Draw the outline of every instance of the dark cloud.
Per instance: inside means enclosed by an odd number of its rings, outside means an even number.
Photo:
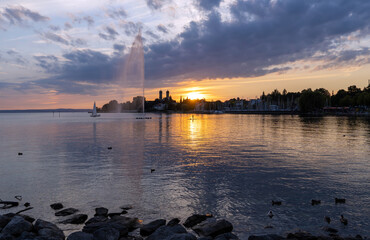
[[[157,30],[158,30],[163,33],[167,34],[168,33],[168,29],[162,24],[160,24],[157,26]]]
[[[248,77],[259,76],[283,70],[272,66],[291,63],[299,60],[310,60],[318,53],[323,52],[327,57],[332,54],[332,49],[337,48],[336,41],[352,34],[369,34],[370,12],[364,9],[370,9],[370,1],[347,1],[343,0],[321,1],[297,1],[293,0],[277,1],[262,0],[258,1],[244,1],[238,0],[231,7],[232,21],[224,22],[216,11],[212,11],[204,21],[190,23],[186,29],[174,40],[150,45],[146,57],[146,74],[149,80],[189,78],[199,79],[206,78],[231,77]],[[345,53],[341,51],[340,56]]]
[[[60,29],[60,27],[55,25],[49,25],[49,29],[50,29],[54,31],[59,31]]]
[[[34,60],[35,59],[37,63],[35,64],[37,65],[44,69],[47,73],[54,73],[59,71],[60,69],[60,64],[57,57],[56,57],[52,55],[47,55],[49,56],[34,56]]]
[[[93,25],[94,25],[95,21],[93,17],[89,16],[76,16],[72,14],[70,16],[72,20],[73,23],[77,23],[80,24],[84,22],[86,22],[87,23],[89,27]]]
[[[211,10],[215,7],[218,7],[222,1],[223,0],[195,0],[195,2],[196,6],[202,10]]]
[[[116,8],[114,9],[109,9],[106,13],[108,16],[114,19],[119,19],[126,18],[127,16],[127,15],[126,11],[122,8]]]
[[[170,2],[167,0],[146,0],[147,5],[150,9],[154,10],[158,10],[162,8],[166,2]]]
[[[83,17],[83,20],[87,22],[89,26],[90,26],[94,25],[95,21],[94,20],[91,16],[87,16]]]
[[[49,31],[47,32],[39,32],[39,35],[46,40],[61,44],[68,46],[82,46],[87,45],[87,41],[85,39],[79,38],[75,38],[75,39],[67,35],[63,36],[59,34]]]
[[[99,36],[104,39],[107,40],[115,40],[118,35],[119,35],[117,31],[112,27],[108,26],[103,27],[104,33],[99,33]]]
[[[122,58],[111,56],[92,50],[76,50],[63,55],[66,61],[61,62],[54,56],[35,56],[38,65],[46,72],[52,74],[52,77],[33,81],[31,86],[37,86],[56,90],[60,93],[83,94],[95,94],[102,88],[111,83],[116,83],[120,80],[117,75],[123,64]]]
[[[67,30],[71,29],[72,28],[74,27],[69,23],[67,21],[64,25],[64,29]]]
[[[28,23],[26,22],[30,20],[36,22],[48,21],[49,19],[48,17],[41,15],[41,14],[26,8],[22,6],[16,6],[12,7],[7,7],[0,9],[0,19],[2,19],[2,21],[12,25]]]
[[[114,50],[119,51],[117,52],[121,52],[126,48],[125,45],[119,44],[114,44],[113,46]]]
[[[65,38],[55,33],[48,31],[50,32],[40,33],[40,34],[43,38],[51,41],[66,45],[70,45],[70,42]]]
[[[18,55],[19,53],[17,51],[13,50],[9,50],[6,52],[8,55],[15,56],[13,55]]]
[[[128,36],[132,36],[138,34],[139,30],[143,27],[141,23],[136,23],[129,21],[130,22],[122,21],[120,25],[124,30],[125,32]]]
[[[18,52],[14,50],[9,50],[6,52],[10,57],[10,61],[13,62],[14,62],[20,65],[24,65],[28,63],[28,60],[25,58]],[[6,59],[5,62],[8,62]]]
[[[145,35],[147,35],[157,40],[158,39],[160,38],[158,35],[149,30],[146,30],[145,33]]]

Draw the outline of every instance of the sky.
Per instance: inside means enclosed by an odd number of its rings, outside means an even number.
[[[19,109],[91,108],[95,100],[98,107],[114,99],[120,102],[131,100],[135,96],[142,95],[142,82],[134,79],[125,82],[122,72],[128,61],[132,44],[140,30],[143,38],[145,70],[145,95],[148,100],[158,97],[158,90],[168,91],[176,101],[181,97],[200,97],[209,100],[225,100],[236,97],[252,99],[275,90],[300,91],[307,88],[326,88],[330,92],[356,85],[362,88],[368,85],[370,74],[370,0],[304,0],[128,0],[1,0],[0,5],[0,110]]]

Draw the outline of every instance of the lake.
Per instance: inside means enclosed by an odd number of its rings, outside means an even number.
[[[370,146],[370,118],[333,117],[305,117],[285,115],[247,115],[147,114],[153,119],[141,120],[134,118],[141,115],[127,113],[105,114],[98,118],[92,118],[86,113],[63,113],[59,114],[45,113],[0,113],[0,199],[14,201],[14,195],[23,195],[22,203],[29,201],[34,208],[25,214],[55,222],[59,220],[49,206],[53,202],[61,202],[67,207],[74,207],[92,217],[95,207],[103,206],[114,212],[119,210],[120,206],[128,204],[133,206],[128,215],[138,217],[146,222],[160,218],[170,219],[177,216],[183,221],[193,213],[210,213],[219,218],[225,218],[234,224],[234,232],[243,240],[252,234],[285,233],[297,228],[316,233],[325,225],[324,216],[330,216],[332,220],[331,226],[338,229],[340,234],[370,236]],[[339,221],[340,213],[349,220],[348,226],[342,226]],[[346,204],[335,204],[334,197],[346,198]],[[271,200],[282,200],[282,206],[271,206]],[[311,199],[321,199],[321,205],[311,206]],[[72,231],[80,227],[64,225],[61,229]],[[271,219],[266,215],[271,209],[275,216]],[[0,210],[0,215],[11,210]]]

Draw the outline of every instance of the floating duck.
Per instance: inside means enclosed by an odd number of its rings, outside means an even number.
[[[324,219],[329,225],[331,221],[330,217],[326,216],[325,215]]]
[[[153,173],[155,170],[156,169],[151,169],[151,173]]]
[[[106,149],[111,150],[112,150],[112,147],[109,147]]]
[[[321,204],[321,200],[317,200],[313,199],[311,201],[311,205],[317,205]]]
[[[348,223],[348,220],[346,218],[345,219],[343,215],[341,215],[340,222],[345,225],[349,224]]]
[[[20,155],[24,155],[23,154],[22,152],[18,152],[19,157]]]
[[[28,203],[27,201],[24,205],[25,207],[29,207],[30,205],[29,201]]]
[[[272,205],[277,205],[278,206],[282,205],[282,201],[273,201],[272,199]]]
[[[336,204],[341,203],[345,203],[346,201],[346,199],[342,198],[335,198],[335,202]]]
[[[274,215],[271,210],[270,210],[267,215],[268,215],[268,217],[272,218]]]

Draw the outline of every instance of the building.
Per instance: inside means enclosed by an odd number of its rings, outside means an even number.
[[[167,90],[166,93],[166,99],[169,100],[169,90]]]
[[[159,100],[162,100],[163,98],[163,94],[162,96],[163,93],[161,89],[159,92]]]

